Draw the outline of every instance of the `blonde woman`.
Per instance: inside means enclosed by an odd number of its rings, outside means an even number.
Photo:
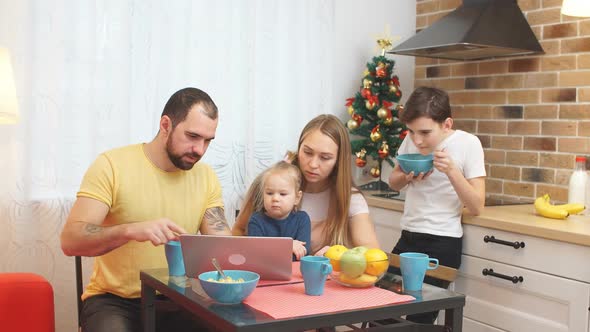
[[[348,247],[362,246],[378,248],[379,244],[369,214],[367,202],[361,193],[353,184],[351,170],[351,151],[349,137],[346,129],[338,118],[332,115],[323,114],[313,119],[305,126],[300,136],[297,153],[290,155],[291,162],[299,167],[303,175],[303,196],[301,210],[307,212],[311,219],[311,254],[322,255],[329,245],[342,244]],[[233,235],[246,235],[248,221],[253,212],[254,196],[260,186],[261,176],[257,176],[250,188],[232,230]]]

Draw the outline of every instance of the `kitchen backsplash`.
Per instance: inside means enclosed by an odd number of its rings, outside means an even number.
[[[435,86],[446,90],[450,96],[456,128],[476,134],[480,139],[484,148],[487,174],[486,189],[488,196],[500,198],[523,197],[535,197],[548,192],[556,201],[567,201],[567,183],[574,166],[575,155],[590,155],[590,19],[565,16],[560,14],[562,0],[519,0],[518,3],[545,51],[542,56],[515,57],[466,62],[416,57],[415,86]],[[461,0],[417,0],[417,31],[425,28],[461,4]]]

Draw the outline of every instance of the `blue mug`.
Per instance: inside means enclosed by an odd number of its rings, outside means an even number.
[[[308,295],[323,295],[324,287],[326,281],[327,275],[332,272],[332,266],[329,259],[330,258],[318,256],[305,256],[301,258],[300,265],[300,270],[304,280],[305,292]]]
[[[411,252],[400,253],[400,267],[402,275],[403,286],[404,290],[411,291],[421,291],[426,271],[436,269],[439,265],[438,259],[434,258],[429,258],[428,254]],[[429,264],[431,263],[435,264],[432,266]]]
[[[185,274],[184,260],[183,259],[182,250],[180,242],[176,241],[169,241],[165,246],[165,251],[166,257],[168,264],[169,276],[184,276]]]

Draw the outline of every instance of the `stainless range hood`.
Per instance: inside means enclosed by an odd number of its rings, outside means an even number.
[[[500,57],[541,54],[545,53],[542,48],[515,0],[464,0],[462,5],[430,26],[426,28],[397,46],[387,53],[456,60],[477,60]]]

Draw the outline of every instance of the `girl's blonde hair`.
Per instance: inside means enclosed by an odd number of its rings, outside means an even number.
[[[245,202],[251,202],[251,206],[249,216],[254,213],[264,211],[264,188],[266,181],[270,175],[281,173],[290,177],[293,182],[295,193],[299,192],[301,190],[302,180],[301,170],[296,166],[284,161],[280,161],[265,170],[256,177],[250,187],[246,195]],[[299,209],[301,201],[294,209],[295,212]]]
[[[324,246],[338,244],[351,245],[351,237],[348,218],[352,188],[355,188],[355,193],[361,193],[356,188],[352,179],[351,164],[351,146],[347,130],[342,123],[336,116],[328,114],[322,114],[311,120],[303,129],[299,139],[297,152],[299,151],[303,142],[309,134],[316,130],[329,137],[338,145],[337,161],[329,177],[330,185],[330,199],[328,207],[328,213],[321,237],[322,242],[319,246],[313,245],[320,248]],[[299,166],[298,156],[294,155],[293,164]],[[303,182],[303,191],[305,191],[306,183],[304,177]]]

